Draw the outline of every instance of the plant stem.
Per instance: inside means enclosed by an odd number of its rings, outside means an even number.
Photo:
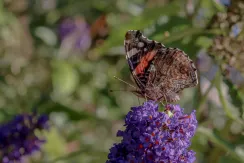
[[[196,5],[194,11],[194,13],[192,15],[192,19],[194,19],[197,15],[202,3],[202,0],[199,0]]]
[[[227,117],[228,117],[233,120],[235,120],[239,123],[243,125],[244,125],[244,122],[238,117],[232,114],[231,109],[229,108],[225,98],[224,97],[221,86],[222,76],[220,72],[219,72],[215,75],[217,76],[217,80],[215,84],[219,97],[221,103],[225,113]]]
[[[200,126],[199,128],[198,126],[197,133],[200,134],[202,136],[206,136],[209,140],[215,144],[220,148],[227,152],[234,158],[242,162],[244,161],[244,158],[239,156],[236,152],[235,150],[235,146],[234,146],[231,144],[227,142],[220,138],[217,134],[212,131],[212,129],[210,129]]]
[[[210,85],[204,94],[204,96],[203,94],[200,100],[198,104],[197,102],[197,107],[196,107],[198,111],[197,112],[197,118],[199,119],[201,114],[203,111],[203,107],[202,107],[205,102],[206,102],[208,95],[210,91],[213,87],[215,85],[217,78],[217,74],[212,80]]]

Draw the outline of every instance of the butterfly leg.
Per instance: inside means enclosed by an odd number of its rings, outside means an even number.
[[[139,106],[140,104],[140,102],[139,97],[137,97],[138,101]]]
[[[158,101],[164,106],[167,104],[167,100],[166,99],[165,94],[161,95],[156,101]],[[166,103],[165,105],[163,101],[164,101],[165,98]]]
[[[164,100],[160,100],[160,103],[164,106],[165,106],[164,102],[162,101]],[[165,95],[162,96],[165,98]],[[162,99],[162,98],[161,97],[161,99]]]
[[[160,103],[164,106],[166,105],[162,102],[164,101],[160,101]]]
[[[144,96],[146,100],[147,102],[148,100],[147,99],[147,95],[145,93]]]
[[[167,98],[164,93],[164,97],[166,104],[164,105],[167,105],[168,101],[167,103]]]

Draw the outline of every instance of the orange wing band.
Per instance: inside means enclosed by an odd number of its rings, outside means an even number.
[[[149,52],[143,57],[142,58],[139,65],[136,67],[134,71],[136,75],[143,73],[143,72],[147,67],[150,61],[153,59],[157,52],[154,50],[150,52]]]

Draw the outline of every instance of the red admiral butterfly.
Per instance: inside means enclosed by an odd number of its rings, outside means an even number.
[[[184,88],[193,87],[198,84],[197,73],[196,68],[193,63],[185,53],[179,49],[175,48],[168,48],[161,44],[153,40],[148,39],[138,30],[131,30],[126,33],[125,38],[124,44],[126,53],[126,58],[128,62],[132,75],[139,89],[134,91],[133,92],[137,95],[151,100],[158,101],[175,102],[180,99],[179,94]]]

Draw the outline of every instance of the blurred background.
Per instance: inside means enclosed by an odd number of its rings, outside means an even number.
[[[108,90],[124,90],[129,89],[127,85],[113,78],[114,75],[134,85],[125,56],[123,44],[125,32],[132,29],[139,29],[148,37],[163,43],[168,47],[176,47],[185,51],[195,63],[198,69],[199,77],[199,85],[194,88],[185,89],[181,95],[180,104],[188,114],[191,110],[196,109],[199,123],[198,131],[193,139],[191,148],[197,153],[196,163],[239,163],[244,162],[244,64],[244,0],[239,0],[98,0],[0,0],[0,123],[10,120],[15,114],[28,112],[35,109],[50,116],[52,126],[49,131],[44,133],[47,141],[42,150],[25,159],[25,163],[101,163],[106,161],[109,150],[113,143],[121,141],[115,137],[118,129],[123,129],[124,117],[132,106],[142,105],[144,98],[138,102],[138,98],[130,92],[122,91],[111,92]]]

